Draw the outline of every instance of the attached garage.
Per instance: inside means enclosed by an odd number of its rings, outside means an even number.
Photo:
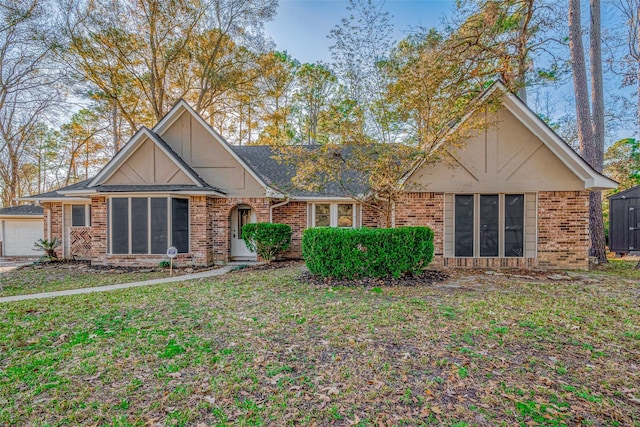
[[[31,205],[22,205],[20,206],[0,209],[0,255],[6,257],[35,257],[41,255],[36,251],[34,251],[34,243],[38,240],[44,238],[43,208]]]

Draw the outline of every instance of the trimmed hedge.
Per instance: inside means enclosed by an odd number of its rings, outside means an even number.
[[[291,242],[292,232],[290,225],[275,223],[249,223],[242,226],[242,237],[249,250],[256,253],[268,263],[276,259],[278,253],[289,248]]]
[[[405,274],[418,275],[432,260],[434,251],[433,232],[429,227],[403,227],[392,229],[348,229],[320,227],[306,229],[303,234],[302,243],[302,255],[310,272],[324,277],[341,278],[350,278],[373,277],[378,278],[391,276],[397,279]]]

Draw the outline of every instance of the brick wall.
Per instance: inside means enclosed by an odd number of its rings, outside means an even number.
[[[292,259],[300,259],[302,256],[301,249],[302,233],[307,226],[307,202],[291,202],[286,205],[274,208],[272,221],[275,223],[283,223],[291,226],[292,230],[292,240],[290,248],[280,256],[283,258]]]
[[[44,215],[44,238],[52,240],[57,237],[62,242],[63,237],[62,224],[63,220],[62,211],[62,203],[58,202],[50,202],[48,203],[43,203]],[[63,253],[63,249],[62,244],[56,250],[57,257],[62,257]],[[49,237],[49,223],[51,226],[51,234]]]
[[[107,199],[104,197],[92,197],[91,202],[91,261],[95,264],[107,264],[106,258],[108,245],[107,236],[108,227],[107,210]]]
[[[538,267],[548,268],[588,269],[589,233],[589,191],[572,191],[570,192],[539,192],[538,197]]]
[[[214,199],[206,196],[192,196],[190,199],[190,246],[194,265],[211,265],[214,261],[213,232],[214,225],[213,210]]]
[[[230,217],[232,209],[239,205],[247,205],[251,207],[255,213],[257,222],[269,222],[269,208],[270,204],[268,198],[231,198],[227,199],[221,198],[216,198],[212,200],[211,207],[213,222],[213,261],[228,262],[230,258],[230,236],[231,230]]]
[[[434,258],[431,265],[436,266],[443,266],[444,210],[444,193],[418,192],[406,193],[396,203],[395,224],[397,227],[402,226],[428,226],[434,231]]]
[[[92,245],[91,238],[91,227],[70,227],[70,253],[72,258],[76,259],[87,260],[91,260],[91,249]]]

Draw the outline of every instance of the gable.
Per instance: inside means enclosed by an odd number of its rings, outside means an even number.
[[[143,136],[143,140],[139,142],[139,146],[118,168],[112,175],[105,180],[102,184],[107,185],[151,185],[155,184],[194,185],[194,183],[176,163],[158,146],[147,136]]]
[[[217,140],[210,130],[206,128],[196,116],[184,108],[181,113],[170,122],[159,124],[156,128],[163,140],[203,179],[212,186],[226,190],[229,195],[252,197],[265,196],[265,188],[233,154],[231,150],[224,146],[225,142]]]
[[[584,190],[585,180],[572,171],[554,152],[517,117],[505,106],[498,111],[491,114],[488,129],[479,131],[476,136],[469,138],[460,149],[447,151],[447,161],[436,164],[424,163],[406,182],[408,191],[424,190],[441,192],[512,192],[535,191],[567,191]],[[483,110],[474,114],[484,114]]]

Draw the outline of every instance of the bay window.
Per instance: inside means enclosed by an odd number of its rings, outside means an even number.
[[[109,220],[110,254],[165,254],[168,246],[175,246],[180,254],[189,252],[189,200],[182,198],[156,197],[114,197],[109,199]]]

